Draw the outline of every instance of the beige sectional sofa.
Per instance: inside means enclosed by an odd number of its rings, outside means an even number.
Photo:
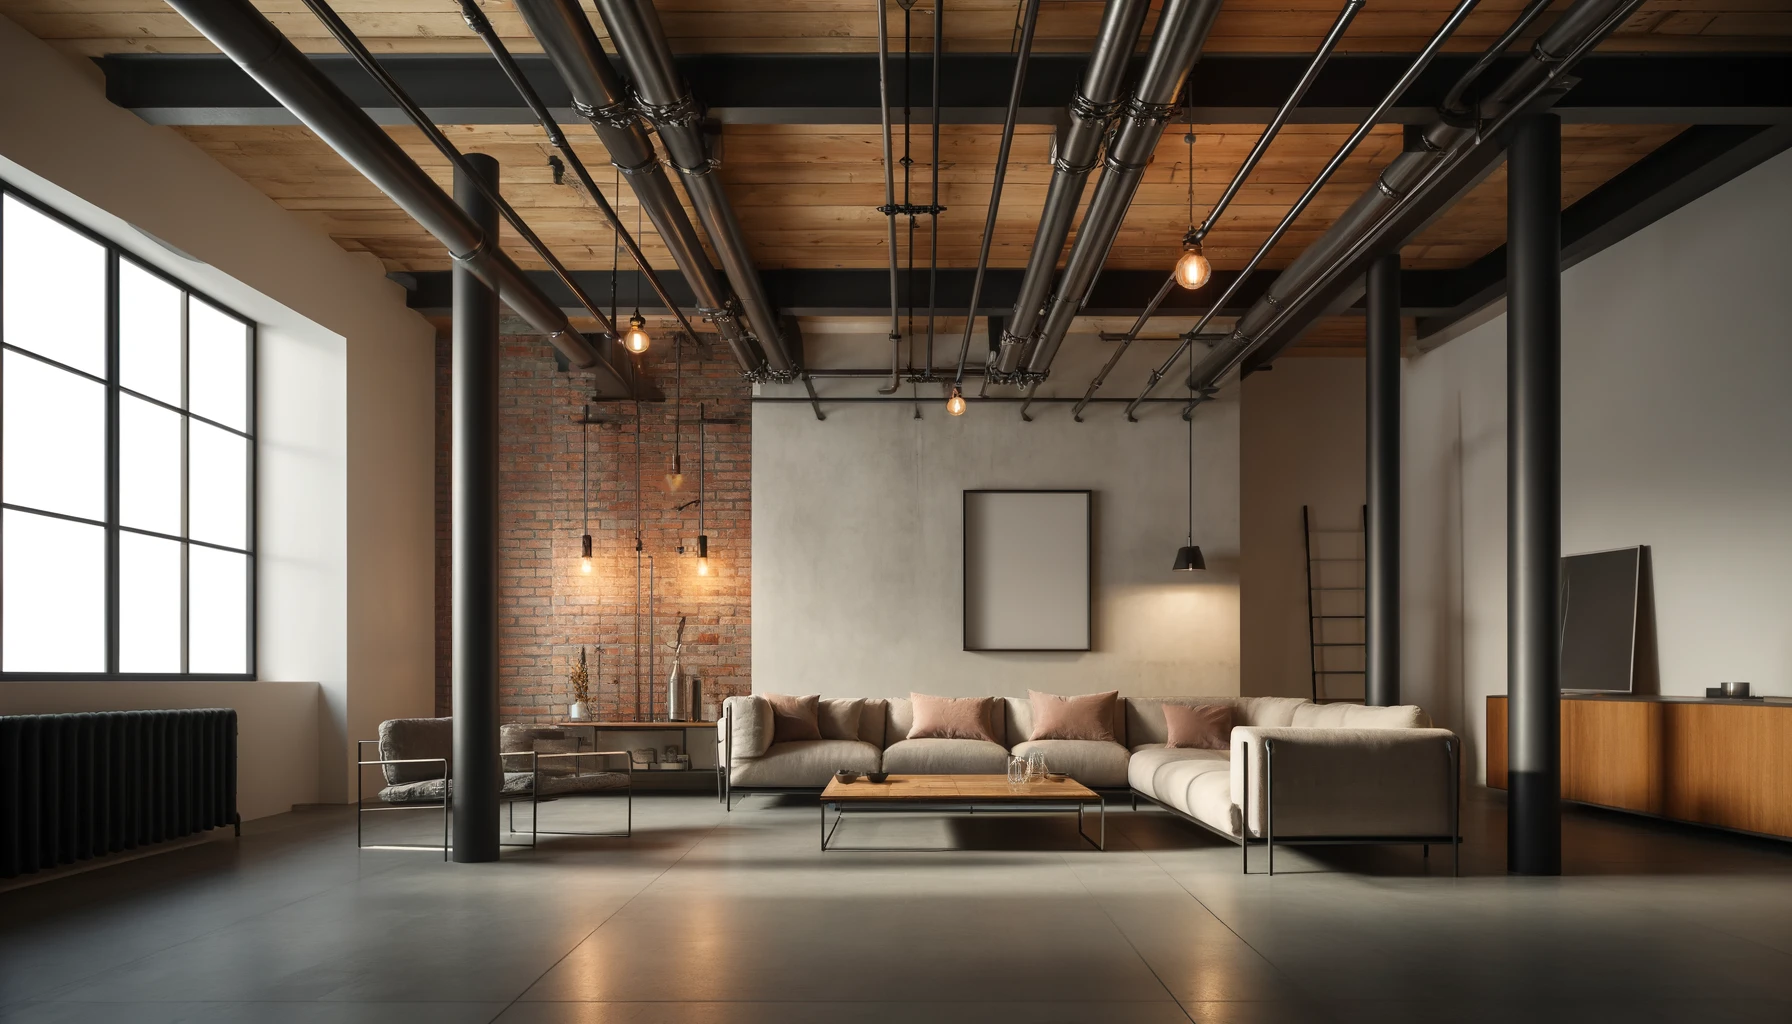
[[[717,741],[731,810],[735,791],[793,792],[821,789],[837,769],[914,774],[1002,774],[1008,757],[1041,750],[1052,770],[1063,771],[1094,790],[1129,792],[1244,846],[1268,844],[1272,869],[1275,843],[1379,842],[1456,845],[1460,751],[1454,734],[1434,727],[1418,706],[1370,707],[1271,697],[1122,697],[1115,704],[1112,741],[1032,739],[1032,705],[1024,698],[997,699],[993,724],[1007,745],[982,740],[909,738],[914,713],[908,698],[860,698],[857,737],[774,743],[771,707],[760,697],[729,697]],[[1228,705],[1234,714],[1230,750],[1169,748],[1163,703]]]

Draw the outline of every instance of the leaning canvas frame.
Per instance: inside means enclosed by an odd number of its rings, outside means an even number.
[[[1086,652],[1093,649],[1093,495],[1091,490],[1026,490],[978,489],[963,492],[963,649],[969,652]]]

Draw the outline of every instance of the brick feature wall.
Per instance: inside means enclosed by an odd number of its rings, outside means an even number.
[[[548,345],[537,336],[506,334],[501,340],[500,716],[507,723],[563,719],[571,699],[567,677],[582,645],[591,660],[593,714],[602,719],[634,719],[647,713],[647,683],[651,677],[656,713],[663,718],[670,649],[680,615],[688,616],[683,665],[702,681],[705,718],[725,696],[750,692],[750,392],[724,346],[711,336],[707,358],[688,340],[683,346],[683,489],[671,491],[666,478],[674,445],[674,349],[671,332],[660,329],[640,365],[666,392],[667,402],[640,404],[640,490],[636,488],[636,406],[632,403],[591,403],[592,414],[611,423],[590,425],[590,530],[594,547],[593,572],[580,570],[582,429],[576,420],[590,393],[584,374],[559,371]],[[437,710],[447,715],[450,701],[450,343],[445,333],[437,343]],[[710,575],[696,575],[697,508],[675,509],[698,496],[698,403],[706,404],[708,418],[734,421],[707,426],[704,529],[710,540]],[[647,555],[654,567],[654,662],[648,676]],[[642,505],[639,605],[636,581],[637,492]],[[594,657],[602,649],[601,676]]]

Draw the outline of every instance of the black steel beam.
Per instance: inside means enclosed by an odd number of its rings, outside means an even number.
[[[1645,227],[1792,146],[1792,123],[1767,125],[1694,125],[1562,212],[1562,262],[1565,269]],[[1421,341],[1433,336],[1506,296],[1508,253],[1503,245],[1460,271],[1459,285],[1468,292],[1457,306],[1441,316],[1420,318],[1417,334]]]
[[[500,303],[497,294],[464,267],[452,273],[451,473],[451,697],[453,717],[453,860],[463,863],[496,861],[500,852],[499,817],[500,783],[498,673],[499,666],[498,617],[499,502],[498,333]],[[491,238],[498,231],[498,209],[468,176],[456,172],[455,199]],[[498,161],[484,154],[468,154],[468,163],[490,186],[498,183]]]
[[[1584,123],[1774,124],[1792,122],[1792,58],[1782,54],[1640,54],[1587,56],[1576,69],[1581,82],[1556,108],[1565,121]],[[715,119],[726,123],[867,124],[879,122],[876,54],[711,54],[679,57],[679,69]],[[98,57],[111,101],[157,124],[293,124],[297,121],[226,57],[206,54],[123,54]],[[469,54],[387,56],[382,63],[438,124],[531,124],[535,119],[488,56]],[[1265,124],[1299,78],[1309,58],[1301,55],[1204,55],[1191,74],[1196,123]],[[1410,61],[1410,55],[1342,54],[1333,57],[1292,120],[1307,123],[1358,123]],[[946,54],[941,67],[942,123],[1001,124],[1012,82],[1012,54]],[[1037,54],[1032,58],[1018,115],[1021,123],[1058,123],[1087,59],[1083,54]],[[1473,58],[1469,55],[1441,55],[1386,118],[1388,123],[1425,124],[1435,117],[1434,105]],[[407,123],[381,91],[344,55],[313,55],[315,64],[381,124]],[[575,118],[566,88],[542,55],[517,55],[523,70],[559,119]],[[931,57],[916,54],[910,93],[917,121],[926,120],[931,102]],[[904,89],[898,66],[892,92]]]
[[[784,314],[795,316],[864,316],[889,315],[888,272],[876,269],[784,269],[761,271],[771,299]],[[1163,270],[1110,270],[1102,274],[1083,313],[1090,316],[1137,316],[1163,283]],[[1401,274],[1402,315],[1422,318],[1454,307],[1464,294],[1457,271],[1409,270]],[[398,272],[390,276],[408,289],[410,307],[426,313],[444,314],[450,306],[450,271]],[[988,270],[977,315],[1004,315],[1011,310],[1023,271],[1019,267]],[[1216,271],[1210,284],[1197,293],[1175,289],[1159,309],[1159,316],[1196,315],[1206,311],[1202,298],[1221,294],[1236,272]],[[971,268],[943,268],[938,272],[940,315],[962,313],[968,303],[975,271]],[[1234,308],[1222,310],[1221,315],[1239,315],[1274,279],[1275,271],[1259,271],[1234,295]],[[572,297],[549,271],[530,272],[534,280],[572,315],[579,313]],[[609,294],[611,274],[607,271],[573,271],[573,276],[587,290],[600,297]],[[674,300],[688,303],[690,291],[677,271],[662,271],[660,276]],[[636,293],[635,271],[623,271],[618,278],[618,294],[629,298]],[[914,294],[918,317],[925,309],[926,279],[919,274]],[[644,315],[664,315],[665,310],[649,301],[640,306]],[[909,300],[907,275],[899,287],[899,301],[905,308]]]
[[[1509,277],[1512,282],[1507,321],[1508,463],[1508,663],[1509,727],[1508,871],[1525,875],[1555,875],[1561,873],[1559,632],[1560,628],[1561,406],[1560,121],[1552,114],[1537,114],[1518,121],[1511,139],[1508,195]]]

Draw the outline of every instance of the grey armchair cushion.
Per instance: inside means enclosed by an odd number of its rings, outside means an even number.
[[[390,804],[440,804],[444,797],[452,793],[452,780],[437,778],[389,785],[380,791],[379,799]],[[513,797],[529,795],[533,780],[532,772],[506,772],[500,791],[500,796]]]
[[[433,718],[394,719],[382,722],[379,727],[378,746],[380,760],[399,760],[423,758],[442,758],[451,763],[453,747],[452,718]],[[445,778],[448,764],[424,762],[407,764],[390,764],[381,766],[387,783],[394,786],[403,784]]]
[[[509,771],[528,771],[532,766],[528,753],[544,754],[577,753],[581,746],[579,740],[562,728],[519,724],[504,724],[500,730],[500,751],[504,768]],[[575,775],[580,768],[572,758],[550,758],[539,762],[540,773],[544,776]],[[583,768],[599,767],[599,758],[584,759]]]

